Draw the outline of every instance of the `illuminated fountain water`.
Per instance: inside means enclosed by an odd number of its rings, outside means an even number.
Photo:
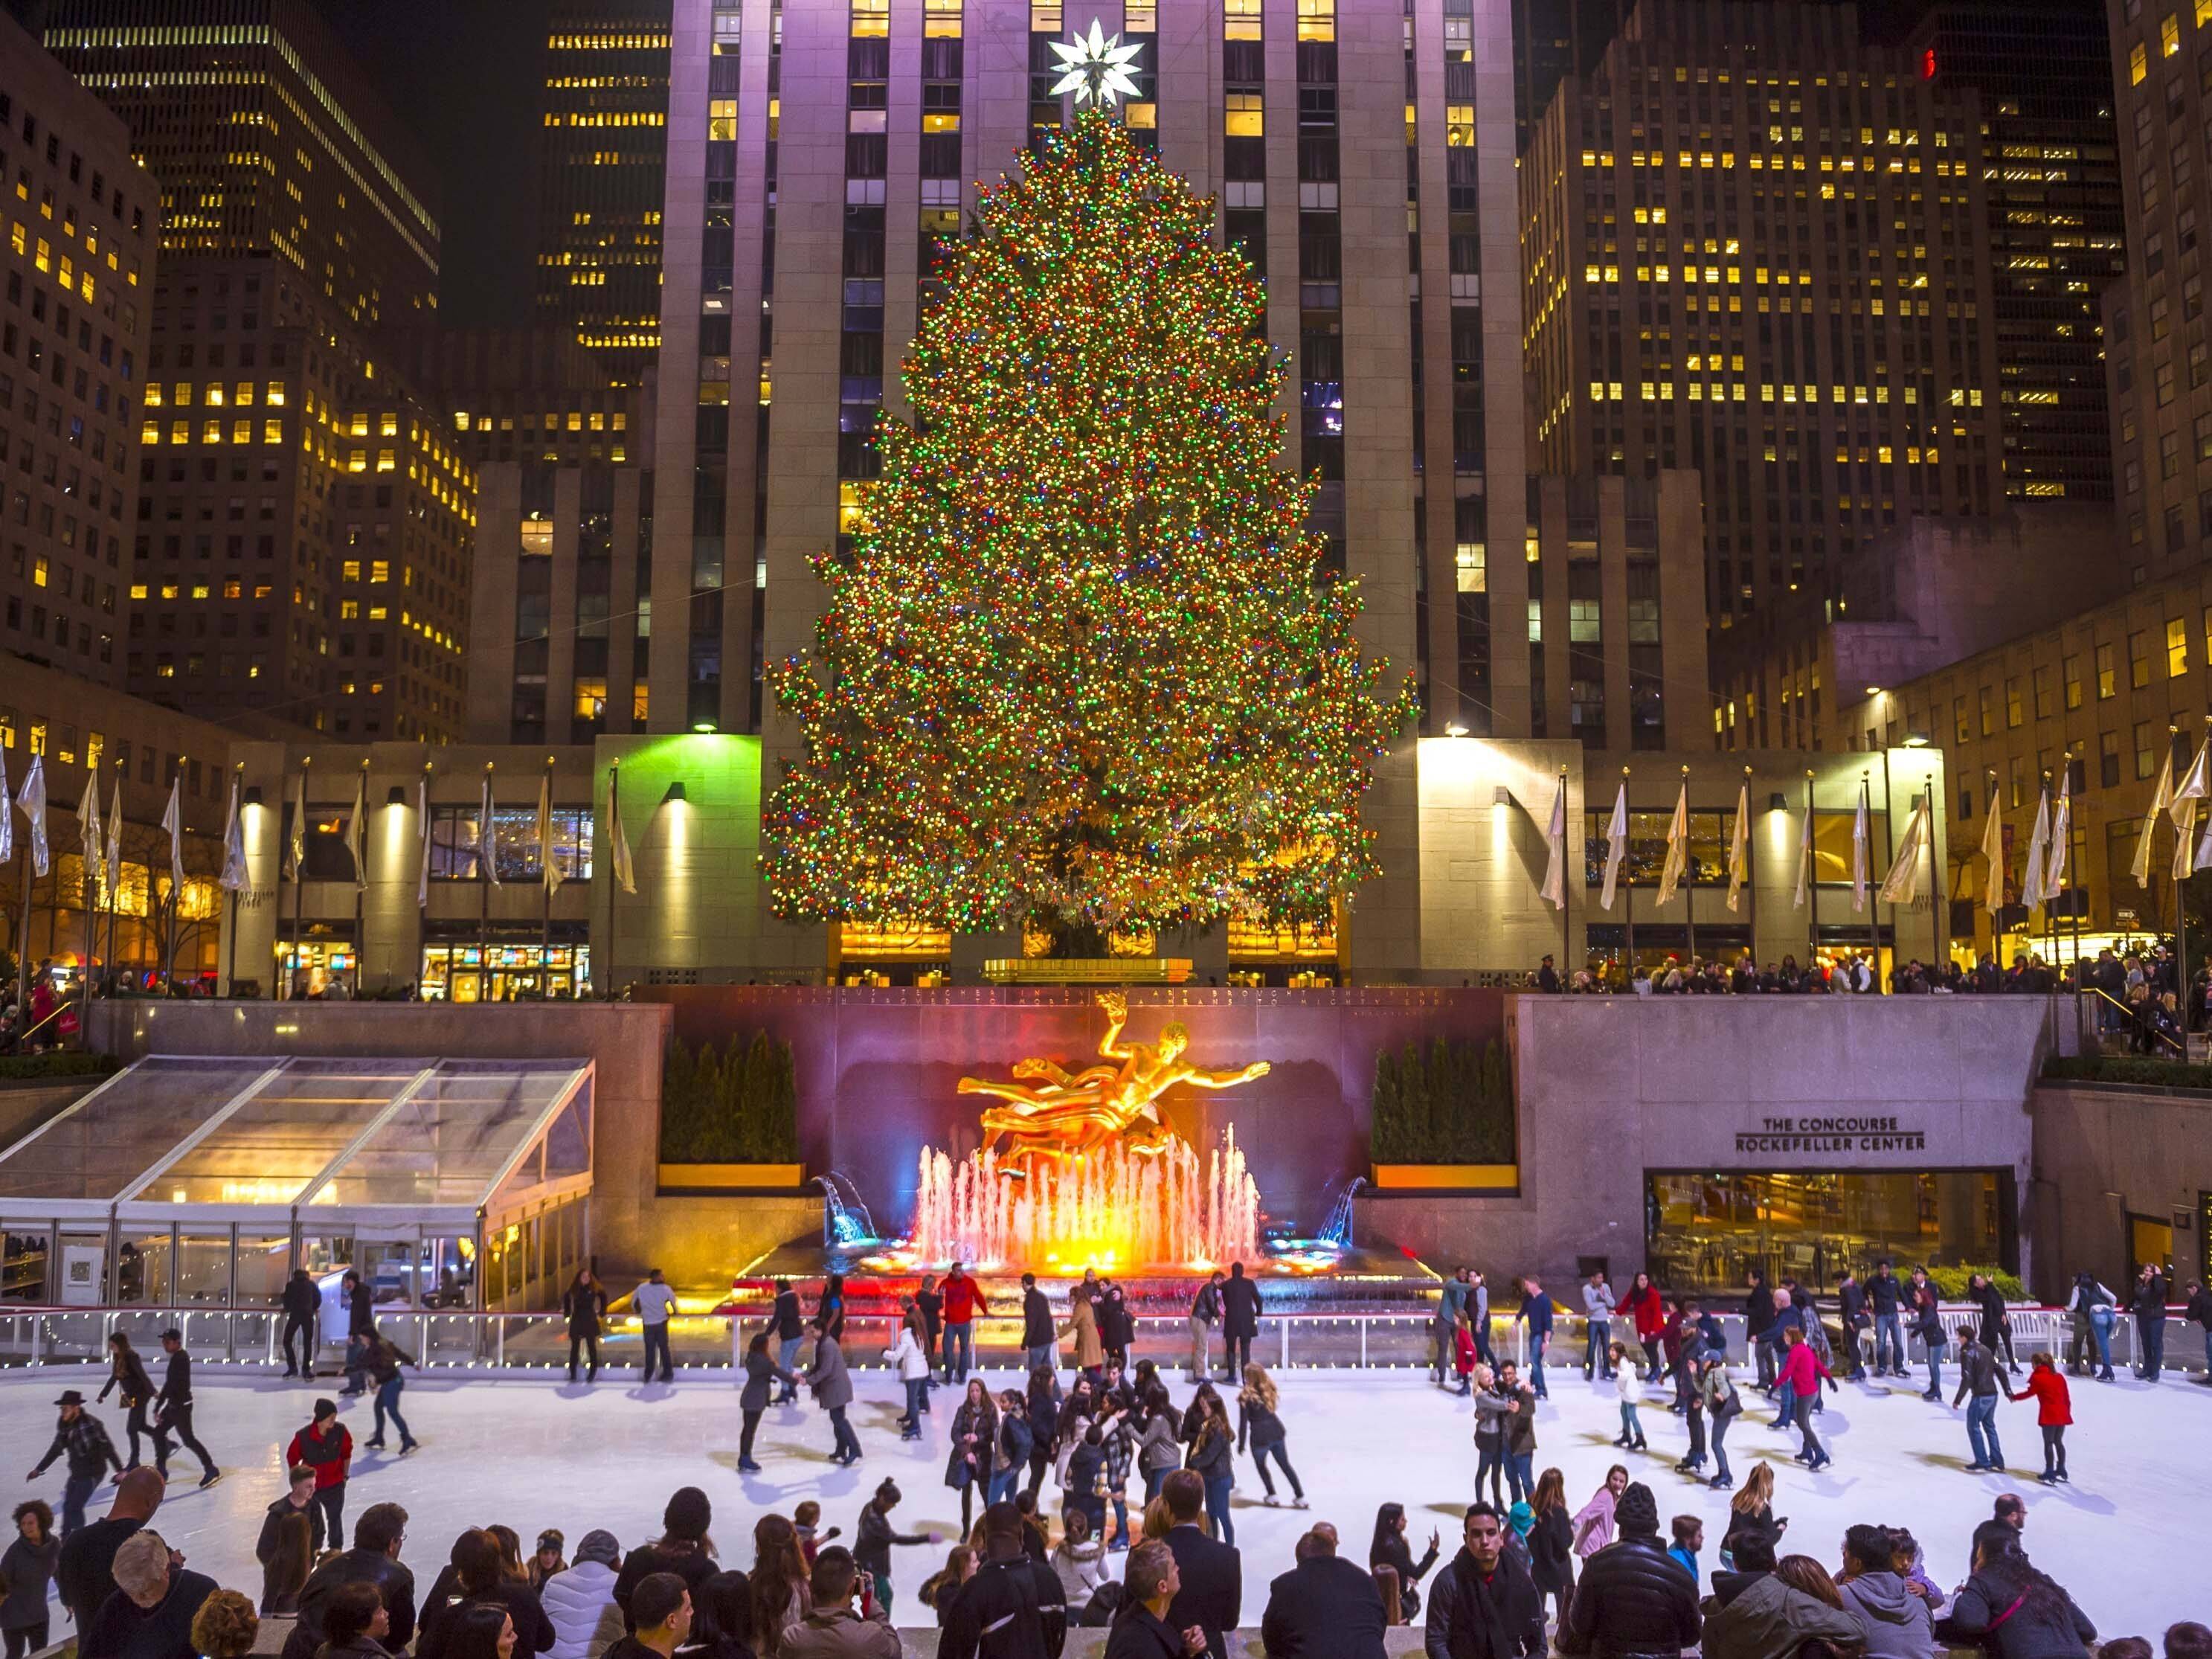
[[[1033,1177],[1023,1182],[1005,1177],[996,1152],[978,1152],[957,1163],[945,1152],[925,1148],[921,1156],[915,1217],[908,1249],[921,1263],[1073,1272],[1090,1266],[1125,1270],[1146,1267],[1200,1269],[1259,1254],[1259,1196],[1231,1127],[1205,1158],[1177,1135],[1153,1156],[1139,1156],[1123,1145],[1103,1147],[1065,1164],[1038,1159]]]

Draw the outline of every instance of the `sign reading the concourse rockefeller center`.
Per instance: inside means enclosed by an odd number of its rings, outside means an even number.
[[[1926,1138],[1923,1129],[1906,1127],[1896,1117],[1849,1115],[1762,1116],[1759,1129],[1735,1132],[1735,1150],[1740,1154],[1830,1153],[1850,1152],[1872,1153],[1925,1152]]]

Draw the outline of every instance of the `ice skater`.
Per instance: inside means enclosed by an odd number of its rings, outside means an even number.
[[[1790,1404],[1795,1425],[1801,1436],[1801,1449],[1795,1457],[1815,1473],[1827,1466],[1833,1459],[1814,1432],[1811,1420],[1824,1384],[1833,1386],[1833,1375],[1807,1338],[1802,1326],[1788,1329],[1784,1364],[1777,1377],[1780,1385],[1790,1391]]]
[[[283,1330],[283,1346],[288,1366],[284,1377],[313,1380],[313,1364],[319,1342],[318,1323],[321,1310],[321,1294],[306,1267],[295,1268],[283,1291],[282,1306],[285,1316]],[[301,1344],[299,1356],[295,1358],[294,1341],[296,1335]]]
[[[208,1487],[221,1479],[221,1471],[192,1432],[193,1398],[191,1376],[191,1361],[179,1329],[171,1328],[161,1333],[161,1341],[167,1358],[164,1382],[157,1395],[154,1435],[157,1468],[166,1480],[171,1438],[195,1455],[204,1470],[198,1486]]]
[[[1607,1355],[1610,1363],[1612,1384],[1618,1401],[1621,1431],[1613,1443],[1623,1449],[1648,1449],[1638,1413],[1638,1399],[1642,1386],[1638,1367],[1625,1344],[1616,1341],[1608,1344]]]
[[[930,1369],[921,1335],[921,1317],[917,1310],[908,1309],[892,1347],[885,1351],[885,1358],[895,1366],[905,1395],[905,1410],[897,1420],[903,1441],[921,1439],[920,1417],[927,1410],[927,1388]],[[763,1362],[766,1358],[766,1332],[755,1340]]]
[[[741,1433],[738,1468],[741,1473],[756,1474],[763,1472],[752,1455],[758,1425],[770,1401],[770,1388],[780,1382],[787,1389],[795,1387],[796,1377],[768,1353],[771,1328],[765,1327],[755,1333],[748,1346],[744,1363],[745,1376],[740,1395]],[[920,1437],[917,1429],[911,1437]]]
[[[84,1507],[104,1474],[112,1468],[118,1484],[126,1471],[104,1425],[87,1410],[80,1390],[65,1389],[54,1401],[60,1413],[53,1439],[43,1458],[27,1473],[27,1480],[35,1480],[58,1458],[65,1458],[67,1471],[64,1494],[62,1536],[65,1540],[85,1525]]]
[[[118,1331],[109,1336],[110,1375],[96,1397],[96,1403],[104,1404],[110,1392],[119,1389],[121,1403],[126,1410],[126,1432],[129,1449],[128,1468],[141,1466],[141,1437],[154,1437],[147,1411],[155,1398],[155,1391],[142,1360],[126,1334]],[[156,1456],[161,1455],[156,1440]]]
[[[575,1383],[580,1351],[587,1359],[586,1383],[594,1382],[599,1361],[599,1339],[609,1302],[604,1288],[588,1267],[580,1267],[562,1298],[562,1311],[568,1339],[568,1382]]]
[[[842,1350],[825,1318],[818,1313],[811,1328],[817,1333],[813,1358],[805,1381],[817,1405],[828,1414],[833,1431],[833,1449],[830,1461],[848,1468],[860,1460],[863,1450],[846,1416],[854,1392]]]
[[[2025,1389],[2009,1395],[2014,1401],[2036,1401],[2038,1407],[2038,1421],[2044,1444],[2045,1468],[2039,1480],[2048,1486],[2068,1483],[2064,1437],[2066,1428],[2072,1424],[2069,1387],[2050,1351],[2037,1351],[2031,1356],[2031,1370]]]
[[[1266,1505],[1278,1506],[1277,1494],[1267,1464],[1271,1453],[1291,1485],[1293,1508],[1303,1510],[1309,1507],[1298,1476],[1287,1460],[1285,1446],[1287,1433],[1278,1413],[1279,1389],[1261,1366],[1249,1364],[1243,1370],[1243,1387],[1237,1396],[1238,1413],[1237,1440],[1240,1453],[1249,1447],[1263,1487]],[[1456,1317],[1459,1331],[1466,1332],[1463,1310]]]
[[[416,1359],[380,1333],[373,1333],[364,1364],[376,1384],[374,1403],[374,1435],[363,1444],[369,1449],[383,1449],[386,1416],[398,1427],[401,1436],[400,1454],[404,1455],[418,1449],[419,1443],[399,1410],[398,1399],[405,1386],[401,1365],[417,1365]]]
[[[1968,1473],[2000,1471],[2005,1467],[1996,1419],[1997,1401],[2004,1391],[2004,1370],[1994,1350],[1981,1341],[1971,1340],[1961,1343],[1960,1383],[1952,1402],[1954,1409],[1972,1399],[1966,1408],[1966,1426],[1973,1460],[1966,1467]]]

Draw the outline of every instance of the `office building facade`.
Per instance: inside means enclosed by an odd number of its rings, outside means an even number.
[[[1705,481],[1709,612],[1724,629],[1794,588],[1820,590],[1853,547],[1913,514],[1988,513],[2002,489],[1998,367],[1978,101],[1921,76],[1904,53],[1863,46],[1852,7],[1646,0],[1631,16],[1594,74],[1563,82],[1521,170],[1528,358],[1539,456],[1548,471],[1693,470]]]
[[[665,153],[668,116],[672,0],[556,0],[546,10],[539,114],[535,307],[538,323],[564,334],[591,353],[614,382],[634,386],[654,360],[659,343]]]
[[[2112,467],[2099,295],[2125,270],[2124,224],[2107,37],[2100,0],[2027,10],[1991,0],[1944,0],[1920,22],[1909,47],[1923,79],[1939,87],[1972,88],[1978,94],[2007,495],[2016,499],[2111,501]]]
[[[132,160],[129,130],[10,21],[0,20],[0,179],[13,186],[0,197],[6,293],[0,319],[0,649],[109,685],[121,678],[133,565],[133,529],[140,482],[133,453],[149,353],[161,216],[155,183]]]

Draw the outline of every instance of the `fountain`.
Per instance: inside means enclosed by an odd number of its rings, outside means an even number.
[[[1353,1203],[1357,1191],[1368,1183],[1364,1176],[1354,1176],[1336,1201],[1317,1237],[1318,1243],[1341,1251],[1352,1249],[1354,1218]]]
[[[1205,1271],[1218,1263],[1258,1255],[1259,1194],[1231,1129],[1205,1160],[1182,1137],[1168,1134],[1158,1152],[1144,1156],[1125,1144],[1095,1149],[1066,1162],[1035,1162],[1024,1180],[1010,1179],[1014,1166],[988,1147],[957,1163],[940,1150],[922,1151],[914,1226],[907,1249],[921,1262],[1073,1272],[1089,1266],[1125,1271],[1143,1267]]]
[[[872,1244],[878,1238],[872,1218],[850,1178],[834,1170],[826,1176],[817,1176],[809,1184],[820,1185],[824,1191],[823,1249],[836,1251]],[[851,1196],[849,1205],[838,1186],[840,1180]]]

